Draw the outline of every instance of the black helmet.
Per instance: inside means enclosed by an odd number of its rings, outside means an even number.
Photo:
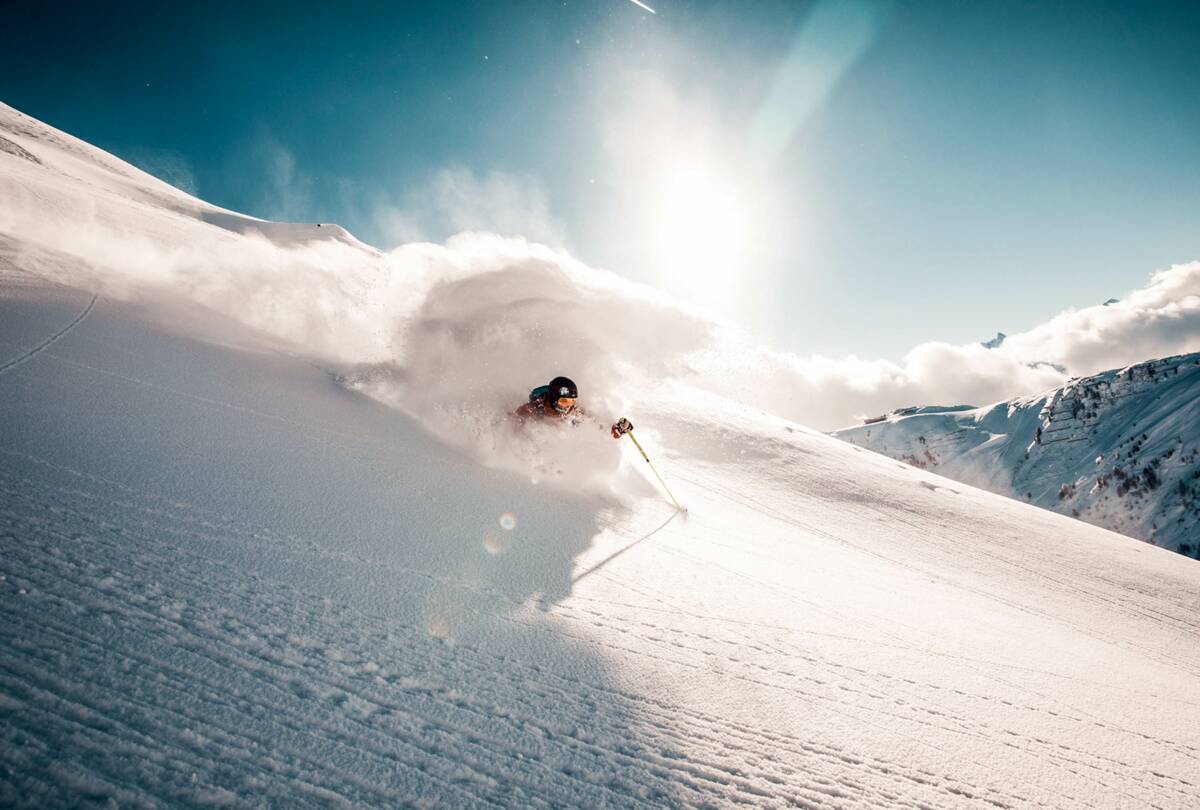
[[[575,407],[575,401],[578,397],[578,390],[576,385],[570,378],[559,376],[551,380],[548,386],[547,399],[559,413],[568,413]],[[563,402],[563,400],[570,400],[570,402]]]
[[[578,398],[578,390],[576,385],[570,378],[559,376],[551,380],[548,386],[550,395],[554,397],[561,397]]]

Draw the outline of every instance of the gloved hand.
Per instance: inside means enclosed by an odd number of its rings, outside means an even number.
[[[632,423],[624,417],[621,417],[611,428],[613,438],[618,439],[627,432],[633,429]]]

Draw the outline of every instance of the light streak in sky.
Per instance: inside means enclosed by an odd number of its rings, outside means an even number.
[[[655,10],[644,3],[637,0],[629,0],[636,5],[653,14],[657,14]]]
[[[767,165],[786,149],[796,135],[833,92],[841,80],[873,44],[892,5],[888,0],[819,0],[795,36],[790,51],[777,70],[776,76],[753,121],[750,133],[751,145],[759,159]]]

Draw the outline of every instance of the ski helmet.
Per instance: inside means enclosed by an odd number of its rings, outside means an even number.
[[[551,380],[548,386],[547,398],[557,412],[568,413],[575,407],[575,401],[578,397],[578,390],[576,384],[570,379],[562,376],[558,376]]]

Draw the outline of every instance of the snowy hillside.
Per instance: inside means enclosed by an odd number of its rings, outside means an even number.
[[[838,438],[976,486],[1036,504],[1192,556],[1200,556],[1200,353],[1151,361],[1081,379],[1038,396],[1016,399],[983,408],[904,408],[885,419],[834,432]]]
[[[0,110],[0,407],[0,807],[382,806],[1196,807],[1200,756],[1200,564],[1144,543],[942,478],[690,387],[682,369],[711,326],[663,297],[539,247],[479,234],[380,254],[337,229],[268,224],[210,207],[7,107]],[[625,413],[689,514],[676,514],[631,446],[594,429],[515,428],[504,416],[532,384],[572,371],[593,414]]]

